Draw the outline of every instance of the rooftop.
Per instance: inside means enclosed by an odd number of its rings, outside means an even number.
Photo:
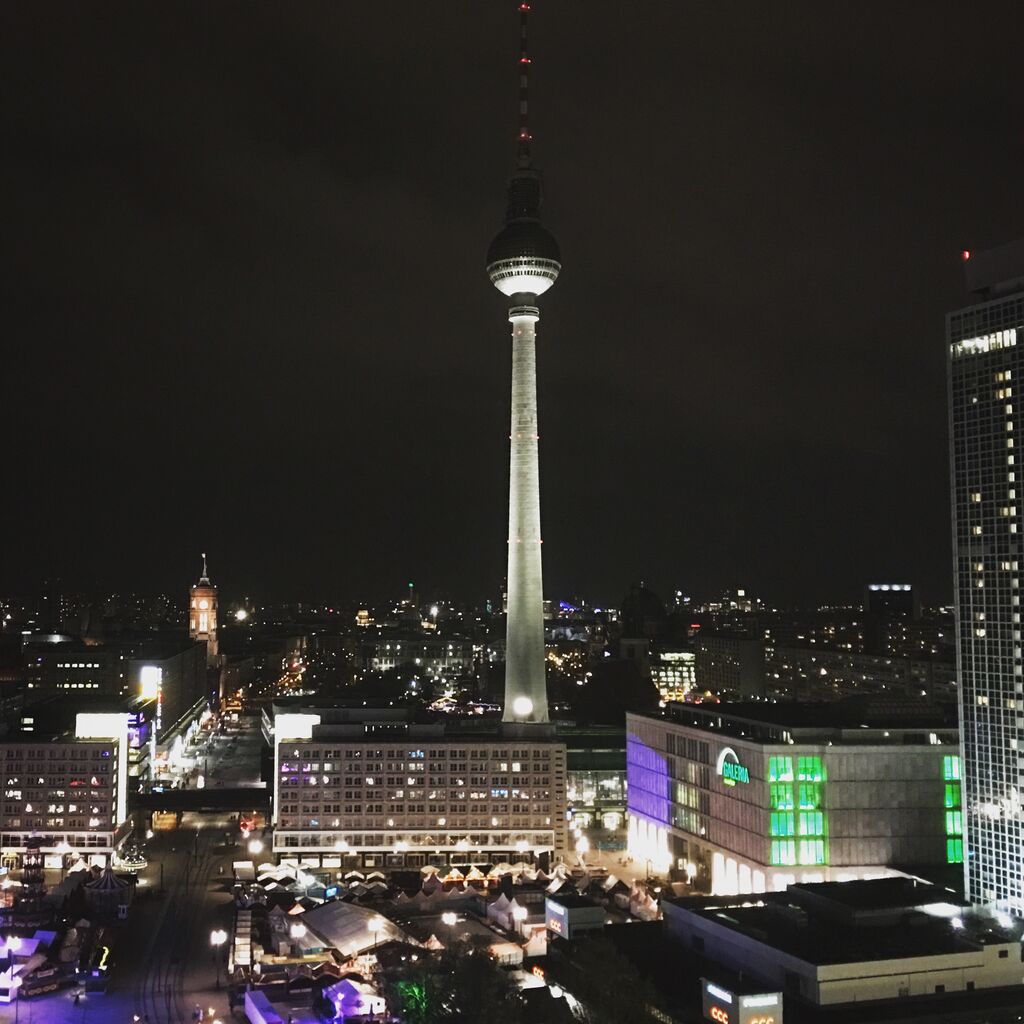
[[[856,696],[839,701],[806,703],[755,701],[725,703],[706,706],[680,703],[670,704],[660,713],[651,713],[645,717],[666,719],[684,725],[765,742],[819,742],[836,739],[846,743],[931,743],[929,733],[955,733],[958,727],[956,706],[928,705],[921,702]]]
[[[965,906],[952,892],[915,879],[893,878],[839,883],[822,883],[790,886],[785,892],[712,898],[690,897],[662,901],[670,922],[681,910],[815,965],[852,963],[977,951],[987,945],[1007,945],[1020,942],[1020,925]]]

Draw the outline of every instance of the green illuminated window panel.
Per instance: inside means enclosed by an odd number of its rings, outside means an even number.
[[[777,839],[771,841],[770,854],[770,863],[775,866],[796,864],[796,844],[794,840]]]
[[[943,767],[944,779],[947,781],[957,781],[961,779],[960,768],[960,757],[957,755],[948,755],[943,757]]]
[[[947,841],[947,862],[952,864],[963,863],[963,840],[960,838],[949,838]]]
[[[826,863],[825,842],[821,839],[799,840],[798,861],[800,865],[820,865]]]
[[[772,810],[785,811],[792,811],[794,808],[794,788],[791,784],[783,783],[770,783],[769,792],[770,806]]]
[[[799,786],[799,806],[801,810],[817,810],[821,804],[821,785],[816,783],[801,783]]]
[[[824,779],[824,775],[821,757],[815,756],[800,756],[798,759],[798,780],[808,782],[820,782]]]
[[[946,831],[947,835],[962,835],[963,831],[962,820],[962,812],[958,810],[946,812]]]
[[[771,814],[771,836],[793,836],[795,832],[794,825],[794,813],[780,813],[776,812]]]
[[[945,790],[944,806],[948,809],[961,808],[961,788],[959,783],[946,783]]]
[[[769,782],[792,782],[794,778],[793,769],[793,758],[788,756],[769,756]]]
[[[801,811],[799,815],[799,834],[803,836],[819,837],[824,835],[824,816],[822,812],[814,811]]]

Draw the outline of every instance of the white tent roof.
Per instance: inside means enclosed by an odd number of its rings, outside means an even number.
[[[329,902],[304,913],[303,920],[309,933],[313,933],[318,941],[310,943],[307,938],[306,944],[336,947],[346,956],[359,955],[379,944],[394,940],[414,945],[420,944],[393,922],[373,911],[357,904],[341,902]],[[379,919],[381,923],[380,930],[374,934],[368,927],[372,919]]]

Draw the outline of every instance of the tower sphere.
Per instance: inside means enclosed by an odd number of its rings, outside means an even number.
[[[487,273],[497,289],[507,296],[522,294],[541,295],[553,285],[561,268],[561,256],[558,244],[554,237],[540,222],[541,187],[539,174],[534,168],[526,167],[519,170],[509,184],[505,225],[491,243],[487,253]]]

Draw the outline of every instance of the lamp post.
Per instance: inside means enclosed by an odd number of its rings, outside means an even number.
[[[451,946],[452,936],[452,929],[457,921],[457,915],[453,912],[449,911],[442,914],[441,919],[443,923],[447,926],[448,934],[448,945]]]
[[[257,855],[262,852],[264,845],[260,839],[252,839],[248,844],[248,851],[250,854]]]
[[[61,855],[61,882],[64,878],[66,869],[66,859],[67,855],[73,852],[73,849],[66,839],[56,845],[55,851]]]
[[[516,906],[512,912],[512,916],[517,925],[517,929],[521,935],[522,933],[522,926],[528,916],[528,908],[521,906]]]
[[[295,956],[299,955],[299,941],[307,934],[307,929],[305,925],[301,923],[295,923],[290,926],[289,932],[290,936],[293,941],[293,952]]]
[[[210,940],[214,950],[214,957],[216,973],[216,987],[219,991],[220,986],[219,973],[220,947],[226,942],[227,934],[225,930],[221,929],[216,929],[211,932]]]
[[[379,932],[383,929],[384,919],[379,916],[374,916],[367,924],[368,931],[374,936],[374,942],[373,949],[376,954],[379,939]]]

